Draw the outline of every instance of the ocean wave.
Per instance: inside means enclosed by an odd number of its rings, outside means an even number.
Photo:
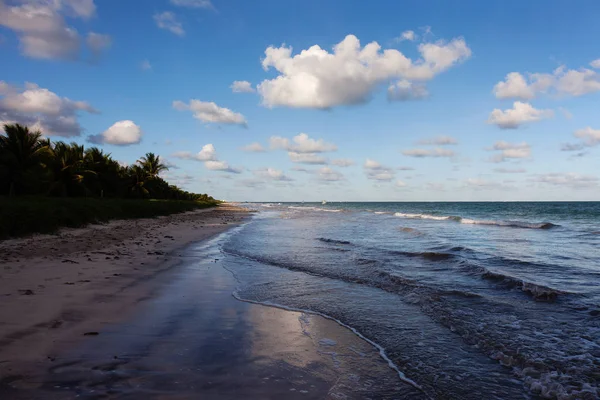
[[[347,241],[332,239],[320,237],[316,239],[322,242],[336,244],[348,245],[352,244],[351,242]]]
[[[549,222],[535,223],[520,221],[507,221],[485,220],[481,220],[465,218],[458,216],[440,216],[428,214],[404,213],[397,212],[394,215],[398,217],[414,219],[423,219],[443,221],[451,221],[473,225],[487,225],[509,227],[532,229],[549,229],[560,226]]]
[[[465,298],[482,297],[481,295],[463,290],[449,290],[420,282],[418,280],[403,276],[399,274],[374,267],[370,267],[371,273],[369,276],[360,276],[349,274],[334,272],[330,270],[322,269],[317,271],[307,266],[291,262],[287,262],[262,255],[248,255],[237,249],[224,249],[227,253],[257,262],[282,268],[293,271],[303,272],[313,276],[324,277],[349,283],[367,286],[384,290],[391,293],[417,296],[422,299],[431,297],[448,296]],[[354,260],[358,265],[376,265],[379,261],[368,259],[359,258]],[[406,253],[412,256],[420,256],[431,257],[423,253]]]
[[[416,252],[400,251],[392,250],[387,252],[407,257],[418,258],[422,258],[426,260],[433,261],[439,261],[448,260],[456,256],[449,253],[429,251],[420,252]]]
[[[461,217],[445,216],[439,216],[428,214],[405,213],[395,212],[394,216],[413,219],[420,219],[441,220],[451,220],[456,218],[460,218]]]
[[[491,271],[483,267],[476,266],[476,267],[469,268],[483,279],[488,280],[512,289],[516,289],[520,290],[534,298],[534,300],[539,301],[553,302],[560,296],[574,293],[568,292],[549,287],[541,284],[531,282],[515,277],[503,272],[495,271]]]
[[[323,208],[308,206],[288,206],[288,209],[301,210],[313,211],[326,212],[340,212],[343,210],[339,209],[331,209]]]
[[[503,221],[483,220],[479,220],[467,219],[463,218],[459,221],[464,224],[487,225],[503,226],[510,227],[522,228],[531,229],[551,229],[560,226],[555,224],[547,222],[539,223],[531,223],[519,221]]]
[[[419,230],[415,228],[407,227],[400,227],[399,230],[403,232],[411,234],[417,236],[421,236],[426,234],[424,233]]]

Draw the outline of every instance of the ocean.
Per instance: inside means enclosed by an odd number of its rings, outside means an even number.
[[[600,398],[600,202],[559,202],[337,203],[318,203],[249,203],[245,206],[259,211],[250,222],[237,229],[222,245],[222,265],[234,275],[238,283],[234,296],[242,300],[319,314],[335,320],[372,342],[402,379],[420,388],[432,398],[482,399],[557,398]]]

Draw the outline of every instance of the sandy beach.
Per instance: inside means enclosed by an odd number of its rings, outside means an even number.
[[[137,304],[151,297],[171,270],[182,261],[177,251],[192,242],[201,241],[214,236],[244,221],[250,214],[245,210],[231,206],[222,206],[215,209],[207,209],[151,219],[116,221],[103,225],[96,225],[78,229],[65,229],[54,235],[42,235],[0,242],[0,300],[0,374],[6,383],[7,377],[25,375],[54,359],[65,343],[72,343],[87,333],[98,331],[103,326],[126,318]]]
[[[63,231],[56,235],[6,241],[0,244],[2,259],[0,326],[0,397],[19,399],[42,398],[161,398],[188,399],[201,395],[203,399],[272,398],[330,399],[421,397],[421,392],[402,380],[373,346],[338,324],[321,316],[242,302],[231,296],[237,286],[234,276],[219,264],[219,242],[229,229],[248,219],[250,212],[231,206],[155,219],[132,221],[116,221],[106,225]]]

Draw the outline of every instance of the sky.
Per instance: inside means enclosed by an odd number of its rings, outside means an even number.
[[[41,130],[48,138],[100,147],[122,163],[132,164],[148,151],[160,155],[170,168],[163,178],[187,190],[235,201],[517,201],[600,200],[600,23],[600,3],[595,0],[562,1],[558,0],[465,0],[455,3],[444,0],[366,1],[290,0],[0,0],[0,123],[22,123]]]

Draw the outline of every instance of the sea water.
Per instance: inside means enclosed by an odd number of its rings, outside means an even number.
[[[245,300],[318,313],[339,321],[381,348],[382,354],[399,373],[401,378],[413,382],[434,398],[480,399],[485,398],[600,398],[600,202],[557,203],[330,203],[326,205],[305,203],[251,204],[246,205],[261,212],[223,244],[224,266],[235,275],[240,284],[234,296]]]

